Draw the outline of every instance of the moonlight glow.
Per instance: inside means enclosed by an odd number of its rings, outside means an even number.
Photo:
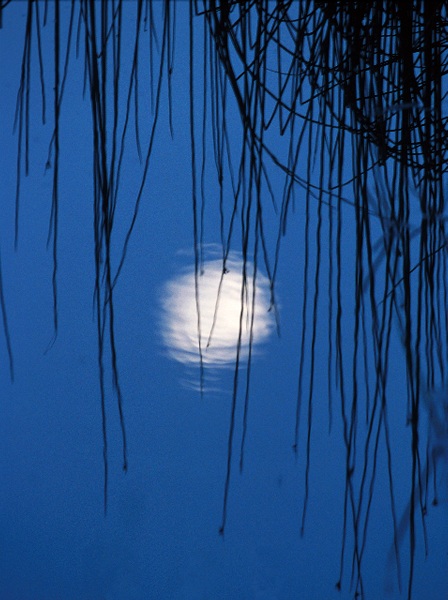
[[[237,355],[238,340],[241,333],[240,358],[247,358],[252,330],[252,348],[266,340],[273,328],[274,322],[270,309],[269,282],[265,277],[257,273],[254,295],[253,266],[246,262],[246,281],[243,280],[243,262],[234,258],[229,258],[226,263],[227,272],[223,273],[223,260],[211,260],[204,263],[202,273],[198,277],[198,303],[196,302],[194,270],[185,272],[167,283],[164,289],[162,300],[164,316],[162,326],[162,335],[170,356],[181,362],[190,364],[199,362],[201,348],[203,365],[222,366],[234,362]]]

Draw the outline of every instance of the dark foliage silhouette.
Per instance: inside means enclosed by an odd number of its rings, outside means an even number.
[[[448,153],[447,75],[448,63],[448,2],[438,0],[342,2],[207,1],[189,3],[190,66],[189,83],[191,159],[192,163],[191,197],[194,222],[195,277],[198,290],[203,262],[206,166],[214,164],[218,189],[223,270],[232,247],[238,247],[245,261],[255,265],[252,274],[243,272],[242,302],[260,267],[269,275],[272,310],[276,311],[276,277],[282,243],[298,202],[306,207],[304,250],[302,320],[298,351],[297,419],[292,425],[294,451],[298,452],[301,418],[307,420],[306,475],[301,530],[305,530],[312,460],[313,410],[318,357],[316,351],[319,326],[324,322],[328,343],[327,371],[330,426],[335,410],[342,416],[346,475],[339,589],[349,569],[356,595],[364,596],[363,565],[379,451],[383,448],[388,458],[390,505],[396,535],[392,553],[401,580],[400,553],[405,544],[410,557],[405,592],[411,598],[416,545],[416,521],[427,513],[431,478],[436,482],[436,467],[447,459],[448,275],[445,194]],[[15,118],[17,140],[16,244],[20,238],[20,184],[31,160],[29,89],[34,84],[42,87],[42,121],[51,119],[52,135],[46,167],[54,173],[49,241],[53,254],[54,333],[58,331],[58,277],[59,143],[65,84],[73,59],[85,61],[85,95],[91,105],[94,185],[95,280],[94,284],[104,447],[104,504],[107,508],[108,436],[104,380],[111,370],[122,430],[123,470],[127,469],[126,431],[115,338],[114,288],[124,263],[147,180],[161,103],[167,101],[172,112],[172,74],[175,63],[176,1],[140,0],[134,4],[135,24],[133,40],[122,38],[122,23],[129,5],[121,1],[71,0],[69,21],[61,29],[61,0],[50,3],[28,0],[22,65]],[[397,514],[392,471],[393,451],[388,416],[392,336],[401,339],[408,391],[404,417],[409,423],[411,461],[409,505],[404,515]],[[132,217],[118,262],[112,259],[114,223],[121,190],[121,170],[126,144],[135,143],[143,166]],[[238,352],[235,366],[221,532],[225,530],[232,471],[236,412],[241,369]],[[142,66],[151,74],[150,98],[143,103],[138,89]],[[0,301],[12,371],[12,352],[0,271]],[[349,214],[354,255],[351,265],[345,262],[344,248]],[[244,433],[248,425],[249,389],[251,356],[249,351],[244,398]],[[132,44],[132,64],[124,73],[122,44]],[[265,222],[276,214],[277,238],[268,239]],[[43,55],[43,35],[53,38],[53,56]],[[354,282],[354,293],[347,308],[345,281]],[[6,27],[8,2],[3,1],[0,12]],[[32,53],[39,66],[38,76],[31,69]],[[238,464],[243,468],[244,434]],[[198,310],[198,335],[201,354],[201,322]],[[142,123],[150,133],[143,142]],[[421,431],[428,419],[431,434]],[[203,54],[195,49],[198,39],[203,45]],[[281,194],[276,190],[281,175]]]

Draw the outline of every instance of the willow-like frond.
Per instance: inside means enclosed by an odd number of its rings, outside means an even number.
[[[284,172],[284,192],[278,220],[278,242],[266,265],[274,289],[279,246],[295,203],[301,201],[306,205],[305,252],[297,411],[294,448],[298,446],[299,418],[305,410],[307,422],[305,498],[302,523],[304,529],[309,488],[316,354],[316,331],[321,312],[324,207],[329,205],[328,290],[329,390],[332,378],[338,388],[346,449],[346,493],[341,568],[341,581],[346,550],[347,528],[351,522],[354,535],[352,573],[358,593],[363,594],[362,566],[380,445],[384,443],[388,461],[392,514],[397,527],[392,471],[392,451],[388,417],[390,399],[387,390],[391,360],[390,339],[394,328],[402,340],[409,390],[408,419],[412,429],[412,487],[409,514],[410,547],[409,596],[412,589],[415,549],[415,514],[422,497],[419,484],[428,467],[421,444],[422,394],[446,385],[447,339],[447,284],[446,261],[447,251],[445,193],[448,145],[446,100],[447,46],[447,3],[421,1],[409,3],[393,2],[204,2],[198,14],[206,20],[211,38],[209,63],[221,65],[209,73],[213,89],[222,89],[212,97],[214,114],[223,114],[223,123],[239,113],[243,139],[240,162],[247,161],[247,167],[241,168],[235,201],[243,207],[246,200],[238,195],[248,181],[248,200],[255,194],[257,206],[264,206],[269,175],[277,168]],[[343,317],[344,278],[349,276],[344,266],[342,246],[347,222],[343,201],[352,196],[355,293],[353,299],[354,319],[351,323]],[[224,180],[222,152],[215,150],[218,179]],[[352,357],[347,356],[347,324],[352,328]],[[366,435],[359,434],[361,421],[366,421]],[[224,71],[226,87],[218,85]],[[221,138],[229,126],[221,125]],[[310,266],[311,251],[316,258]]]

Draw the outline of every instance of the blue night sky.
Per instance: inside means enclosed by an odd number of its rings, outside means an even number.
[[[95,316],[93,305],[94,268],[92,136],[90,101],[82,96],[84,65],[83,44],[77,59],[72,48],[60,120],[59,264],[58,277],[59,329],[53,345],[52,255],[47,243],[51,209],[52,169],[45,171],[53,119],[49,92],[46,125],[41,122],[42,105],[37,56],[33,54],[30,105],[30,175],[21,179],[18,248],[14,249],[17,132],[13,128],[24,41],[27,3],[14,1],[4,10],[0,41],[0,124],[2,200],[0,218],[1,269],[14,359],[14,381],[10,382],[3,332],[0,347],[1,406],[0,431],[0,600],[281,599],[323,600],[352,598],[350,550],[346,558],[341,592],[334,589],[339,577],[345,485],[345,452],[338,401],[335,393],[332,428],[329,434],[327,366],[328,361],[327,300],[329,210],[323,210],[321,317],[317,328],[309,497],[304,536],[300,535],[306,464],[307,412],[300,421],[298,454],[293,453],[303,291],[304,232],[305,212],[300,190],[282,244],[276,283],[280,336],[276,330],[261,259],[244,470],[240,475],[238,465],[243,423],[245,372],[243,365],[238,396],[225,536],[220,536],[234,370],[232,359],[215,366],[220,347],[205,367],[204,392],[201,397],[199,365],[169,343],[177,334],[191,346],[197,336],[197,323],[186,302],[194,300],[194,249],[189,118],[189,65],[188,2],[176,2],[176,41],[172,85],[173,137],[170,133],[167,85],[164,79],[156,136],[139,213],[115,292],[116,343],[128,443],[128,473],[123,474],[120,425],[107,351],[106,393],[108,424],[109,492],[107,517],[103,509],[103,449]],[[399,598],[394,567],[387,558],[394,538],[385,454],[380,448],[363,568],[366,598]],[[448,517],[445,461],[439,508],[430,507],[426,520],[429,554],[425,560],[421,519],[417,518],[417,542],[414,599],[444,600],[448,586]],[[405,421],[406,391],[400,335],[394,334],[389,394],[397,408],[389,411],[398,516],[406,509],[410,488],[410,436]],[[116,213],[112,252],[116,269],[133,212],[141,174],[132,123],[127,143]],[[216,260],[220,242],[218,192],[209,136],[207,157],[204,238],[206,260]],[[344,209],[344,300],[349,322],[353,292],[351,226],[352,210],[347,204]],[[229,308],[239,302],[238,273],[241,250],[237,223],[229,270]],[[141,64],[140,101],[142,149],[145,154],[151,129],[142,117],[150,109],[147,71]],[[53,9],[50,2],[48,25],[42,29],[44,65],[51,91]],[[267,240],[273,253],[279,219],[269,197],[265,197],[264,214]],[[202,26],[197,24],[196,79],[200,88],[203,47]],[[236,340],[235,311],[227,309],[223,337]],[[125,3],[123,29],[132,37],[135,2]],[[316,264],[315,211],[311,213],[310,262]],[[240,125],[237,114],[227,122],[233,143],[238,144]],[[123,44],[123,81],[129,76],[130,47]],[[63,40],[71,4],[63,1],[61,11]],[[283,177],[272,170],[274,193],[281,196]],[[408,556],[405,543],[401,544],[403,573],[407,573]],[[207,273],[217,282],[211,263],[205,263],[204,290]],[[197,123],[202,101],[198,90]]]

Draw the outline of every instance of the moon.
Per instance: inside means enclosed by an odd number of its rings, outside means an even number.
[[[194,268],[185,270],[165,284],[162,293],[162,337],[169,356],[178,361],[187,364],[199,363],[201,354],[204,366],[222,367],[235,363],[239,347],[239,360],[246,360],[251,344],[253,353],[269,336],[275,325],[273,315],[269,310],[270,304],[269,280],[257,271],[255,282],[253,264],[246,261],[244,271],[244,262],[233,255],[226,260],[226,269],[223,269],[223,259],[204,261],[201,274],[197,278],[197,298],[196,291]]]

